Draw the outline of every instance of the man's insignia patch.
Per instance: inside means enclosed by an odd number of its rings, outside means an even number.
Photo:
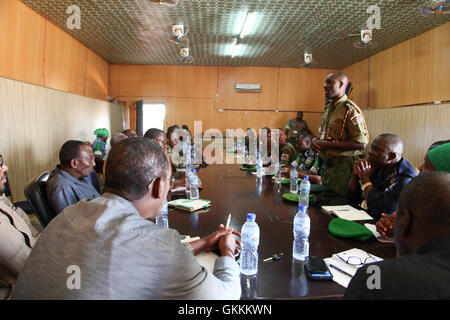
[[[356,125],[362,122],[363,120],[363,119],[362,115],[358,113],[359,114],[357,114],[351,118],[352,123],[355,125]]]

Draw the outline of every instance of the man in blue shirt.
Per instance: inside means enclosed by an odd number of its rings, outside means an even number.
[[[375,219],[379,219],[382,213],[392,214],[396,209],[400,193],[403,189],[414,177],[418,175],[418,171],[405,159],[402,157],[403,151],[403,142],[399,136],[392,134],[383,134],[376,137],[372,143],[368,158],[360,160],[355,163],[351,179],[349,183],[347,197],[351,204],[355,204],[362,201],[361,195],[365,200],[369,214]]]
[[[94,173],[91,177],[95,163],[93,153],[90,147],[81,141],[69,140],[62,147],[59,154],[60,164],[51,173],[46,185],[46,189],[47,195],[50,205],[57,215],[59,213],[68,206],[72,205],[83,199],[92,199],[101,196],[99,192],[93,185],[99,183],[90,179],[98,179]]]

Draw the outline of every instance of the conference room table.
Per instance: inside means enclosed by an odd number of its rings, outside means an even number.
[[[341,299],[345,292],[345,288],[333,281],[314,281],[307,279],[302,262],[292,258],[293,236],[293,220],[297,210],[297,203],[285,201],[282,195],[289,192],[289,187],[272,181],[272,176],[268,175],[258,178],[251,172],[240,170],[240,164],[213,164],[199,170],[198,174],[203,188],[200,192],[200,198],[212,201],[209,208],[192,213],[173,208],[169,210],[169,227],[184,235],[205,237],[218,230],[219,224],[226,224],[228,214],[232,215],[230,226],[239,232],[246,220],[246,213],[255,213],[260,232],[258,274],[254,277],[241,275],[242,299]],[[346,200],[330,193],[315,193],[317,204],[308,208],[311,224],[309,243],[309,255],[313,256],[330,257],[334,254],[353,248],[359,248],[369,253],[382,258],[393,258],[396,254],[395,245],[388,243],[381,243],[374,238],[364,241],[340,238],[333,235],[328,231],[328,225],[333,218],[320,209],[320,205],[333,205],[346,204]],[[264,262],[263,260],[277,253],[284,253],[281,260]],[[367,222],[376,223],[372,220]]]

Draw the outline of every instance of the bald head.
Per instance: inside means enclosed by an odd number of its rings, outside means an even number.
[[[403,190],[400,196],[394,230],[394,234],[397,247],[400,253],[409,253],[414,252],[429,241],[437,237],[450,233],[450,173],[444,172],[431,172],[422,174],[413,179]]]
[[[346,74],[342,72],[335,72],[337,73],[332,73],[327,76],[327,79],[335,79],[335,80],[343,82],[345,84],[345,88],[347,86],[348,82],[348,78]]]
[[[368,158],[372,165],[376,167],[388,167],[393,166],[399,162],[402,158],[404,146],[402,141],[400,137],[394,134],[383,134],[376,137],[372,143],[371,148],[368,154]]]
[[[401,159],[404,149],[404,145],[402,140],[399,136],[394,134],[386,133],[387,134],[382,134],[376,137],[375,139],[381,139],[385,140],[391,152],[395,152]]]
[[[346,89],[349,81],[347,75],[341,72],[335,72],[337,73],[332,73],[327,76],[324,86],[325,95],[327,100],[330,99],[336,101],[345,95]]]

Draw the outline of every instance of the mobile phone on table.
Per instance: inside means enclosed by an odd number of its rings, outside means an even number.
[[[306,273],[308,277],[312,280],[315,280],[328,281],[333,279],[333,277],[322,257],[316,256],[307,256],[305,259],[305,265],[304,263]]]

